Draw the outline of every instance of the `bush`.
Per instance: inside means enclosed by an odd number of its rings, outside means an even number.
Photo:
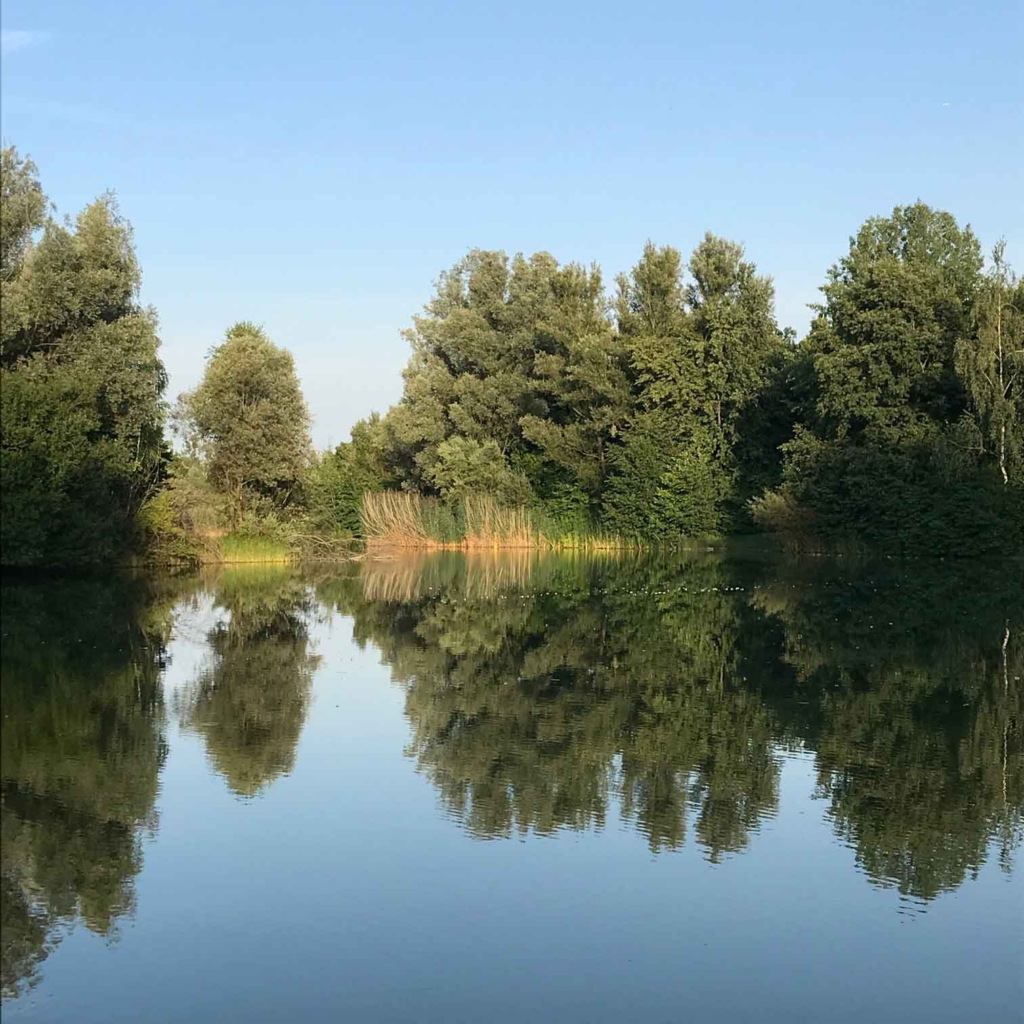
[[[1002,484],[994,467],[967,460],[952,463],[947,454],[948,438],[943,434],[923,437],[909,444],[887,448],[822,441],[802,432],[787,448],[786,482],[777,497],[768,492],[754,504],[754,513],[761,523],[784,531],[806,527],[827,543],[856,542],[879,550],[901,555],[1024,554],[1024,486]]]
[[[180,514],[175,505],[175,496],[170,488],[165,488],[147,501],[141,508],[136,521],[139,540],[136,546],[146,561],[161,563],[185,562],[196,563],[201,560],[204,548],[200,538],[183,527]]]

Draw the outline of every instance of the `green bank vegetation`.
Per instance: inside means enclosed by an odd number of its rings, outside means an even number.
[[[1024,287],[997,244],[986,267],[979,240],[950,215],[918,202],[865,222],[827,274],[810,332],[801,341],[775,321],[773,285],[735,243],[707,234],[686,259],[678,249],[650,244],[609,294],[597,266],[563,265],[546,252],[527,257],[475,249],[439,278],[433,297],[406,333],[412,350],[399,403],[352,426],[351,440],[320,454],[309,443],[309,419],[292,358],[253,323],[237,322],[210,354],[202,384],[170,406],[158,350],[156,313],[139,302],[140,275],[129,226],[108,194],[64,224],[51,216],[33,164],[10,147],[2,152],[2,437],[2,561],[6,564],[67,564],[143,558],[184,561],[344,557],[354,540],[418,546],[587,546],[675,544],[687,539],[769,530],[808,547],[862,546],[894,553],[1018,553],[1024,550]]]

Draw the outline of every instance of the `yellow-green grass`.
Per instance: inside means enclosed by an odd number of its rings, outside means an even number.
[[[279,540],[264,537],[226,534],[215,541],[203,559],[204,562],[243,563],[286,563],[295,560],[295,553],[290,545]]]

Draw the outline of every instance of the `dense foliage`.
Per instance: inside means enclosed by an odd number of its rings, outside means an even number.
[[[444,537],[463,537],[470,506],[481,498],[517,512],[521,537],[608,538],[664,543],[762,528],[812,546],[852,543],[900,553],[1024,552],[1024,287],[997,243],[986,271],[978,238],[949,214],[918,203],[866,221],[827,276],[809,335],[800,343],[776,323],[773,286],[737,244],[707,233],[686,261],[678,249],[649,244],[609,298],[597,266],[561,265],[550,255],[474,250],[439,278],[434,296],[406,334],[414,352],[404,372],[404,393],[394,408],[354,425],[350,441],[318,456],[309,445],[309,419],[292,357],[253,323],[238,322],[210,355],[201,385],[180,399],[173,418],[186,450],[173,456],[163,440],[165,374],[157,354],[156,316],[138,304],[140,275],[128,227],[108,194],[85,209],[72,226],[49,218],[35,167],[12,148],[3,150],[0,453],[3,563],[54,564],[118,559],[143,546],[160,559],[211,556],[226,533],[330,552],[336,540],[366,531],[365,493],[398,491],[424,498],[416,515],[442,524]],[[438,533],[420,521],[408,533],[412,537]]]
[[[1002,246],[996,248],[990,273],[984,277],[979,244],[969,229],[960,229],[951,216],[919,204],[867,222],[851,242],[849,254],[831,269],[814,325],[799,354],[809,373],[810,396],[799,408],[794,439],[785,445],[783,503],[805,508],[819,534],[857,538],[881,547],[926,552],[944,551],[1021,550],[1024,543],[1024,478],[1021,474],[1023,382],[1019,373],[1024,357],[1024,292],[1004,263]],[[772,519],[768,502],[759,506],[767,522]]]
[[[228,330],[225,341],[211,352],[203,379],[197,389],[180,397],[176,417],[191,452],[202,460],[210,486],[225,499],[228,523],[238,529],[248,515],[278,511],[289,505],[309,458],[308,415],[291,354],[273,344],[260,327],[242,321]]]
[[[103,196],[84,210],[73,225],[44,217],[46,205],[33,164],[8,147],[2,153],[2,274],[0,298],[0,559],[5,563],[72,563],[108,560],[126,554],[134,538],[136,514],[159,485],[167,456],[162,430],[165,371],[157,355],[156,314],[138,304],[140,277],[128,224],[120,217],[113,196]]]
[[[525,507],[557,533],[601,533],[658,542],[769,527],[807,545],[859,544],[902,553],[1023,551],[1024,544],[1024,289],[997,245],[987,274],[977,238],[950,215],[919,203],[867,221],[827,279],[810,333],[801,345],[775,321],[773,287],[734,243],[707,234],[685,264],[679,251],[650,244],[609,303],[596,268],[561,266],[546,253],[509,260],[503,253],[475,251],[440,278],[435,296],[407,334],[413,348],[401,401],[382,419],[359,426],[345,452],[347,465],[373,465],[358,482],[398,487],[456,505],[475,493]],[[351,494],[357,476],[341,471]]]

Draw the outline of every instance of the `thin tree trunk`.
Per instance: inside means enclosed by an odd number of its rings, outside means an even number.
[[[1003,800],[1005,809],[1007,798],[1007,748],[1008,722],[1004,722],[1003,739],[1002,789]],[[1004,700],[1008,699],[1008,675],[1007,652],[1010,636],[1010,629],[1007,621],[1002,648],[1004,687]]]
[[[999,296],[997,310],[997,351],[999,386],[1000,390],[999,400],[1001,405],[1005,405],[1007,397],[1008,388],[1005,382],[1002,334],[1003,308],[1003,289],[1000,283]],[[1008,475],[1006,467],[1005,438],[1006,431],[1005,422],[1005,408],[1001,417],[1000,432],[999,461],[1001,473],[1005,487],[1008,483]]]

